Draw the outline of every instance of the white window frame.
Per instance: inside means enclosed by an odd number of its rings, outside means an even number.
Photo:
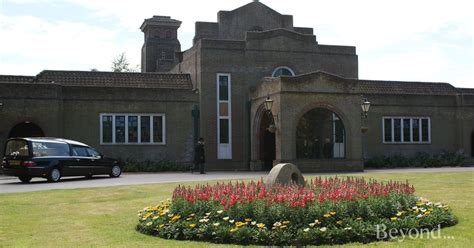
[[[100,131],[100,145],[166,145],[166,115],[162,113],[101,113],[99,117]],[[125,116],[125,143],[117,143],[116,140],[116,123],[115,125],[116,116]],[[138,123],[137,134],[138,138],[136,142],[129,143],[128,136],[129,136],[128,131],[128,120],[129,116],[136,116],[138,119]],[[103,142],[103,124],[102,120],[103,116],[112,116],[112,143],[107,142]],[[150,117],[150,142],[141,142],[141,117],[143,116]],[[154,142],[153,137],[154,136],[153,119],[155,116],[162,117],[162,124],[163,142]]]
[[[232,105],[231,90],[232,82],[230,73],[217,73],[216,78],[216,90],[217,114],[217,136],[216,134],[217,142],[217,159],[221,160],[226,159],[232,159]],[[228,127],[229,143],[220,143],[220,119],[228,119]],[[222,76],[226,76],[228,79],[228,100],[220,100],[220,84],[219,86],[220,80],[218,79]],[[227,103],[228,111],[228,116],[220,116],[220,103]]]
[[[420,117],[406,116],[384,116],[382,119],[382,140],[383,144],[431,144],[431,118],[424,116]],[[418,118],[419,122],[419,141],[413,141],[413,120]],[[391,141],[385,141],[385,120],[387,119],[391,120]],[[404,119],[410,119],[409,131],[410,129],[410,140],[405,142],[404,135]],[[394,141],[395,137],[394,119],[400,119],[400,130],[401,128],[400,135],[400,141]],[[422,134],[422,120],[428,120],[428,141],[423,141]]]
[[[277,68],[273,70],[272,75],[272,77],[275,77],[275,73],[280,69],[285,69],[291,72],[292,76],[295,76],[295,73],[290,67],[286,66],[281,66],[277,67]]]

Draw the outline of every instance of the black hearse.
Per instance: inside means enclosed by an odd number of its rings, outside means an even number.
[[[90,177],[93,175],[107,174],[113,177],[120,177],[122,170],[121,165],[114,159],[105,157],[93,148],[85,144],[71,140],[56,138],[14,138],[8,139],[5,146],[4,157],[2,163],[3,174],[17,177],[23,182],[29,182],[34,177],[42,177],[46,178],[51,182],[58,182],[62,176],[85,176]]]

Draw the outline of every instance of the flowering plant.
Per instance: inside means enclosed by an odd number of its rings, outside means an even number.
[[[269,189],[261,180],[257,182],[218,183],[214,185],[198,185],[194,187],[179,186],[174,190],[172,199],[163,202],[153,207],[148,207],[138,212],[139,222],[137,229],[141,232],[169,239],[200,240],[222,243],[277,245],[332,244],[350,242],[368,242],[377,240],[376,225],[383,224],[388,228],[433,227],[439,224],[445,226],[457,223],[448,206],[440,203],[432,203],[414,195],[415,188],[407,182],[391,182],[384,183],[373,180],[367,181],[361,178],[349,178],[342,179],[336,178],[316,178],[308,182],[305,187],[294,185],[275,185]]]

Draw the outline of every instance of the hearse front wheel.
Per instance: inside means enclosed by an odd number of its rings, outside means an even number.
[[[59,181],[61,177],[61,173],[59,169],[57,168],[53,168],[50,172],[47,179],[48,179],[49,182],[57,182]]]
[[[20,176],[19,179],[21,182],[26,183],[30,182],[32,178],[33,177],[27,176]]]
[[[120,167],[121,166],[115,165],[114,165],[111,170],[110,177],[118,177],[120,176],[122,171]]]

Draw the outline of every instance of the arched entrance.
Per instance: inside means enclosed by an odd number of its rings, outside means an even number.
[[[21,137],[44,137],[44,133],[42,129],[37,125],[34,123],[30,122],[26,122],[20,123],[14,126],[11,130],[8,136],[8,138]]]
[[[272,122],[271,117],[264,111],[261,116],[260,124],[259,129],[259,157],[262,162],[263,166],[262,168],[264,171],[268,171],[272,169],[273,165],[273,161],[275,160],[275,153],[276,149],[275,136],[274,130],[269,129]]]
[[[325,108],[314,108],[303,115],[298,123],[296,134],[296,154],[298,159],[326,159],[345,158],[345,131],[343,123],[340,117],[335,113]]]
[[[474,130],[471,134],[471,157],[474,157]]]

